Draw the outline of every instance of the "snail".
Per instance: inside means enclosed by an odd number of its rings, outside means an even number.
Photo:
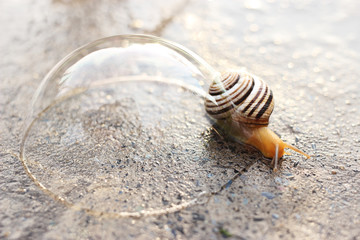
[[[205,101],[205,108],[207,113],[213,118],[217,120],[217,124],[226,132],[230,134],[235,140],[252,146],[258,149],[267,158],[272,158],[271,166],[276,170],[280,158],[285,154],[291,154],[284,151],[286,147],[303,155],[308,159],[310,156],[293,146],[284,142],[271,130],[267,127],[269,123],[269,119],[274,107],[274,99],[272,91],[266,83],[261,79],[245,71],[230,71],[222,74],[220,78],[213,81],[209,88],[209,93]]]

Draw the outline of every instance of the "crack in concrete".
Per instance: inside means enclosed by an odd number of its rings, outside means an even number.
[[[156,35],[157,36],[161,36],[163,32],[169,24],[173,22],[174,18],[178,16],[187,6],[190,2],[192,0],[184,0],[178,5],[174,8],[174,10],[171,15],[162,19],[162,20],[153,30],[149,31],[145,31],[146,34]]]

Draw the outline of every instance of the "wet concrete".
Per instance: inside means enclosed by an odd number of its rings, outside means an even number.
[[[359,93],[360,33],[357,29],[360,6],[356,1],[326,2],[307,1],[302,3],[266,1],[130,1],[37,1],[0,1],[0,27],[5,34],[0,41],[1,60],[0,103],[1,124],[0,139],[0,239],[71,239],[75,238],[114,239],[118,238],[131,239],[177,238],[182,239],[219,239],[228,237],[238,239],[356,239],[360,236],[359,149],[360,142]],[[205,159],[191,167],[192,162],[179,150],[173,152],[181,162],[164,163],[163,157],[150,176],[138,171],[152,168],[154,163],[136,159],[136,154],[131,156],[134,161],[128,166],[134,174],[126,176],[130,188],[136,189],[121,192],[131,202],[112,205],[105,198],[115,195],[98,172],[100,185],[106,186],[95,193],[104,197],[104,204],[98,203],[99,198],[78,198],[84,188],[68,190],[66,183],[60,190],[72,200],[77,199],[90,208],[115,211],[122,207],[133,213],[142,208],[169,209],[171,204],[180,204],[193,199],[193,191],[208,193],[176,210],[136,218],[119,215],[101,215],[75,208],[54,199],[39,188],[26,173],[18,157],[24,121],[31,97],[43,77],[61,58],[74,49],[97,38],[123,33],[151,33],[172,40],[190,48],[219,70],[242,66],[266,80],[273,89],[276,103],[270,126],[285,140],[313,156],[308,161],[296,154],[286,157],[279,172],[274,174],[264,162],[260,154],[254,150],[222,138],[201,123],[197,114],[195,121],[179,128],[179,139],[188,131],[192,133],[190,139],[197,148],[189,149]],[[67,184],[75,183],[88,186],[95,166],[71,169]],[[118,119],[132,102],[105,106],[101,111],[110,112]],[[139,138],[138,143],[143,148],[163,144],[165,150],[175,146],[170,143],[162,143],[160,139],[146,142]],[[151,178],[156,180],[159,192],[151,193],[152,187],[147,184],[137,187],[136,181],[150,182]],[[167,176],[169,185],[183,194],[167,191],[162,176]],[[47,184],[53,186],[52,182],[60,181],[63,176],[54,174]],[[169,167],[187,176],[175,175],[170,179]],[[92,128],[92,115],[89,111],[85,122]],[[41,150],[41,142],[34,142],[34,149]],[[184,140],[179,140],[177,147],[186,146]],[[48,164],[45,157],[37,159],[43,164]],[[39,176],[49,181],[45,174]],[[167,137],[176,142],[172,135]],[[116,169],[106,169],[113,173]],[[78,176],[88,176],[82,180]]]

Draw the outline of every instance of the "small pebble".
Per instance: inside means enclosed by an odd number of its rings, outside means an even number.
[[[289,172],[283,172],[283,175],[288,176],[292,176],[293,174]]]
[[[225,188],[227,189],[231,186],[232,182],[232,180],[229,180],[226,185]]]
[[[275,182],[279,184],[282,184],[282,179],[279,177],[275,177]]]
[[[195,221],[204,221],[205,220],[205,216],[201,214],[193,212],[192,215],[192,219]]]
[[[334,175],[338,173],[334,170],[332,170],[331,173],[332,174]]]
[[[260,194],[268,199],[272,199],[276,197],[275,196],[273,193],[267,192],[263,192]]]
[[[312,144],[311,145],[313,150],[316,150],[316,144],[314,143]]]

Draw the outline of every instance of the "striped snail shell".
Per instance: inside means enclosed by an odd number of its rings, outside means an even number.
[[[261,79],[246,72],[237,72],[227,72],[221,75],[221,80],[217,82],[215,81],[210,85],[209,94],[211,97],[206,99],[205,106],[207,113],[215,119],[225,119],[231,117],[233,120],[241,122],[249,126],[267,126],[269,123],[269,119],[274,107],[273,93],[266,83]]]
[[[291,149],[309,158],[310,156],[293,146],[284,142],[272,131],[268,127],[270,116],[274,108],[274,99],[272,91],[266,83],[261,79],[249,73],[242,71],[231,71],[221,75],[220,79],[215,79],[209,87],[209,93],[205,100],[205,109],[210,116],[217,120],[218,125],[236,140],[255,147],[267,158],[272,158],[271,166],[277,170],[278,160],[285,154],[290,154],[285,152],[285,148]]]

